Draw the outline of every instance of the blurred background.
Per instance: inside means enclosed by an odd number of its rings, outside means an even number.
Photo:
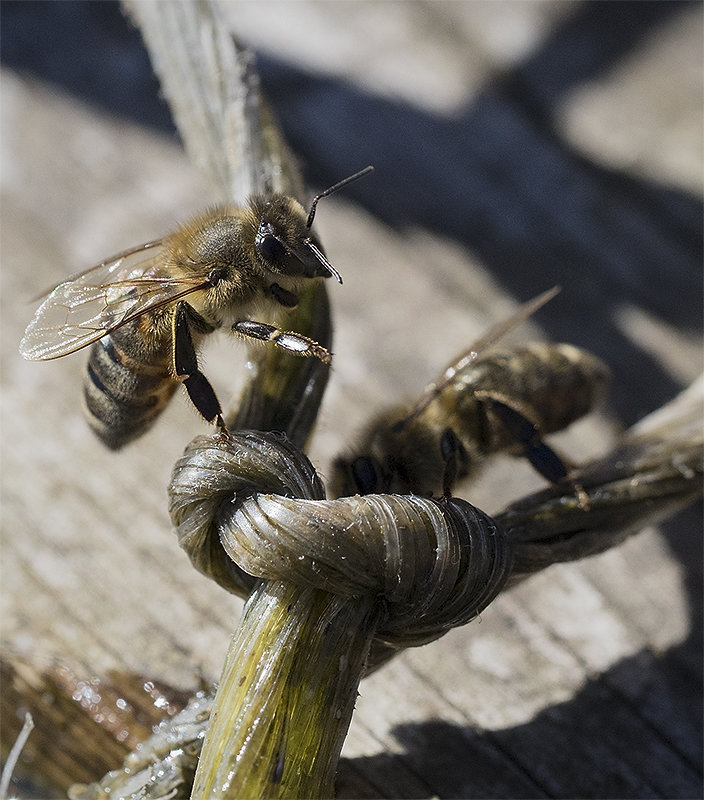
[[[606,408],[554,440],[576,462],[603,452],[621,429],[668,401],[702,369],[702,6],[684,2],[277,2],[223,2],[232,33],[254,49],[264,88],[313,192],[372,162],[377,172],[321,205],[315,223],[345,285],[330,287],[335,323],[335,364],[310,454],[323,473],[373,411],[415,395],[452,357],[519,303],[558,283],[563,292],[512,337],[567,341],[592,350],[611,366],[615,378]],[[116,252],[167,233],[177,222],[213,202],[212,191],[185,157],[139,35],[115,2],[5,2],[1,4],[2,342],[3,647],[10,661],[69,665],[78,675],[126,674],[151,677],[186,693],[197,685],[197,673],[215,681],[241,605],[193,572],[170,531],[164,492],[173,463],[203,424],[180,396],[150,433],[118,455],[104,451],[83,422],[80,406],[82,355],[44,364],[23,363],[16,349],[40,291]],[[342,797],[695,796],[701,787],[701,514],[693,509],[596,559],[552,569],[502,598],[474,625],[402,657],[365,682],[345,752],[339,790]],[[461,495],[490,512],[543,483],[526,465],[506,459],[489,468]],[[245,360],[242,345],[224,337],[204,355],[204,370],[224,400],[238,396],[232,370]],[[28,747],[40,773],[44,756]],[[58,796],[56,782],[42,796]]]

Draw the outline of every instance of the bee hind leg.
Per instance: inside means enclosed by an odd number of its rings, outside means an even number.
[[[232,331],[243,336],[271,343],[295,355],[303,357],[316,357],[326,364],[331,363],[332,355],[328,350],[313,340],[301,334],[291,331],[283,331],[270,324],[247,320],[235,323],[232,327]]]
[[[551,448],[540,439],[526,447],[526,457],[535,470],[549,481],[556,485],[564,481],[570,486],[576,497],[581,509],[587,511],[590,506],[589,496],[582,486],[570,477],[568,471],[569,467],[561,457]]]
[[[486,392],[475,392],[480,400],[489,402],[493,411],[511,434],[524,448],[524,455],[534,469],[554,486],[566,480],[574,492],[580,507],[585,511],[589,509],[589,498],[584,488],[569,477],[569,468],[561,456],[542,440],[538,427],[526,415],[505,400],[506,398]]]
[[[476,392],[475,394],[481,401],[489,403],[492,411],[518,444],[522,445],[525,456],[535,470],[551,483],[557,484],[567,477],[567,466],[561,457],[549,446],[542,439],[537,425],[524,413],[509,402],[505,397],[487,392]]]
[[[189,318],[190,305],[182,301],[177,306],[173,321],[173,365],[175,374],[182,379],[191,401],[197,410],[208,422],[216,424],[222,433],[226,433],[227,429],[223,421],[221,406],[213,388],[207,378],[199,369],[197,358],[190,331]]]

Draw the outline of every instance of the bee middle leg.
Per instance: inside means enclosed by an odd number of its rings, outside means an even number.
[[[235,323],[232,327],[233,332],[247,337],[269,342],[295,355],[306,357],[316,357],[326,364],[331,364],[332,355],[327,349],[313,340],[301,334],[291,331],[283,331],[270,324],[247,320]]]
[[[190,399],[197,410],[208,422],[216,424],[221,431],[227,431],[223,420],[221,406],[213,388],[203,373],[199,370],[197,356],[191,336],[190,326],[196,312],[184,301],[180,301],[177,305],[173,320],[173,365],[175,374],[182,378]]]

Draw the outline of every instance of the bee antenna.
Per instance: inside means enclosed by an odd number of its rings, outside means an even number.
[[[375,169],[370,165],[361,170],[333,185],[314,197],[311,206],[306,225],[307,229],[311,229],[315,215],[317,204],[319,200],[332,194],[362,177],[370,173]]]

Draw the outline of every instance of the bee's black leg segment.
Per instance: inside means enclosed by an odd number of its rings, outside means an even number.
[[[443,473],[443,498],[448,499],[452,496],[452,488],[457,480],[466,473],[466,464],[467,456],[464,447],[452,429],[446,428],[443,432],[440,439],[440,445],[441,455],[445,465]]]
[[[292,308],[298,305],[299,301],[298,297],[294,294],[286,290],[277,283],[270,284],[269,290],[274,299],[281,305],[288,308]]]
[[[220,403],[211,385],[203,373],[199,371],[197,357],[190,332],[189,317],[189,307],[186,302],[182,301],[177,304],[173,324],[173,363],[175,374],[180,377],[185,377],[184,384],[192,403],[201,415],[209,422],[216,422],[221,430],[225,430]]]
[[[173,362],[175,374],[179,376],[189,376],[199,371],[197,358],[190,331],[187,303],[181,301],[177,305],[173,321]]]
[[[315,357],[327,364],[331,363],[332,355],[328,350],[313,340],[301,334],[290,331],[283,331],[270,324],[248,320],[235,323],[232,327],[233,332],[247,337],[269,342],[295,355],[306,357]]]
[[[558,454],[542,440],[538,428],[528,417],[519,410],[494,396],[480,397],[489,401],[492,409],[519,444],[523,445],[525,456],[537,472],[552,483],[558,483],[567,477],[567,468],[564,462]]]
[[[201,415],[209,422],[216,422],[221,430],[226,429],[222,417],[222,410],[216,395],[211,385],[205,376],[199,371],[185,379],[184,385],[193,404]]]
[[[536,471],[552,483],[558,483],[567,477],[567,469],[565,463],[557,453],[545,443],[539,440],[538,442],[526,447],[526,456],[529,461]]]

